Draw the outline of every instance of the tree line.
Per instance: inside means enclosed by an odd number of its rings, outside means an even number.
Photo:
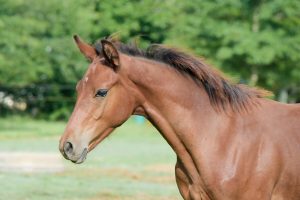
[[[265,88],[274,92],[274,99],[287,102],[296,102],[300,100],[300,3],[294,0],[195,0],[191,1],[173,0],[122,0],[118,1],[100,0],[87,1],[83,0],[55,0],[47,1],[25,0],[0,0],[0,116],[16,113],[30,114],[39,117],[55,119],[63,119],[68,116],[75,100],[75,83],[82,75],[86,67],[87,63],[78,52],[72,40],[72,34],[77,33],[88,42],[93,42],[100,38],[117,32],[124,42],[133,40],[138,42],[141,47],[145,47],[151,43],[162,43],[186,50],[206,59],[210,63],[223,71],[238,82]],[[9,98],[16,102],[25,102],[26,106],[21,113],[15,108],[4,103]]]

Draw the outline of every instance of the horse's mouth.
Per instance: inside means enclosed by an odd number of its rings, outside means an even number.
[[[73,163],[80,164],[84,162],[87,156],[88,150],[89,149],[85,148],[82,153],[79,159],[77,160],[71,160]]]

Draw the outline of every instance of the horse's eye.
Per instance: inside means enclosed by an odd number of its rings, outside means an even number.
[[[108,90],[106,89],[100,89],[96,92],[95,97],[105,97],[107,94]]]

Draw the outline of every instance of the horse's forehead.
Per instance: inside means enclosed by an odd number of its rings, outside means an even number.
[[[94,64],[90,66],[87,72],[83,78],[82,79],[82,80],[84,84],[92,83],[96,81],[98,81],[96,82],[103,80],[101,81],[106,81],[110,76],[111,70],[109,70],[106,66],[96,65],[98,64]]]
[[[90,65],[86,74],[90,76],[96,73],[98,71],[96,70],[100,70],[99,69],[98,65],[93,63],[93,64]]]
[[[86,80],[85,82],[89,81],[88,80],[93,78],[93,77],[102,73],[104,73],[105,69],[104,70],[103,66],[100,66],[96,64],[91,64],[93,65],[90,65],[86,74],[85,75],[84,80]]]

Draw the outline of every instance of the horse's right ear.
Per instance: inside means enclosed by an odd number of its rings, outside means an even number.
[[[96,50],[90,45],[81,40],[79,36],[78,35],[74,35],[73,37],[81,53],[91,62],[97,55]]]
[[[116,48],[113,43],[105,39],[103,39],[102,41],[101,39],[102,48],[102,52],[105,59],[110,66],[116,71],[117,71],[120,66],[120,59],[118,50]]]

